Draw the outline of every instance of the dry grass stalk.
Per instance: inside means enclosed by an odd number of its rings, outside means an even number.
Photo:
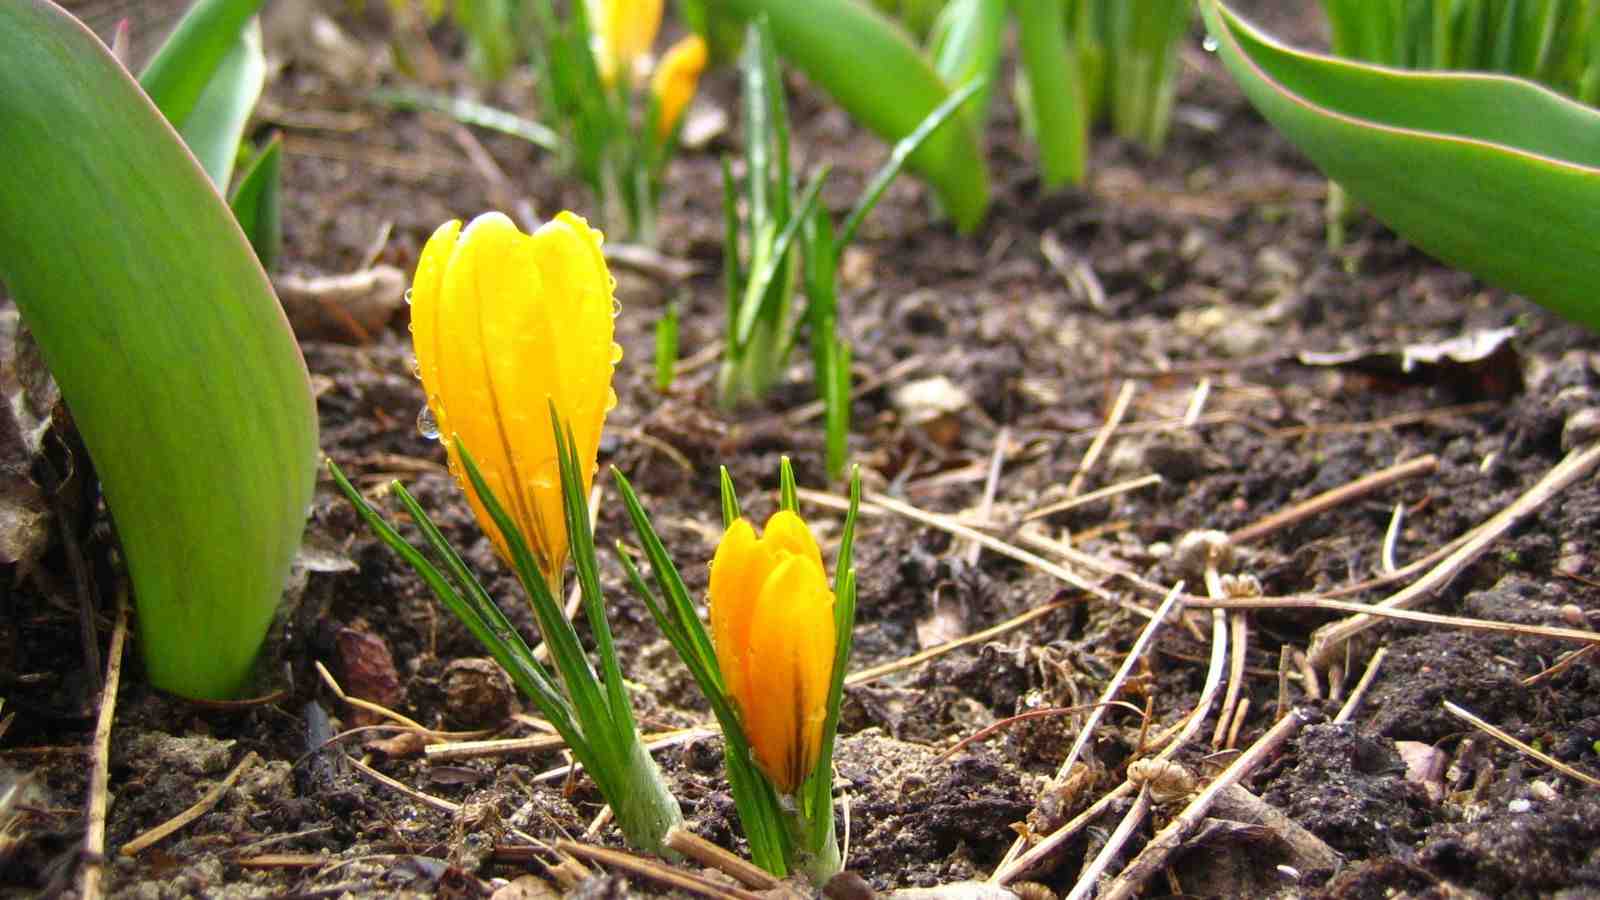
[[[123,846],[119,852],[123,857],[132,857],[169,836],[197,819],[217,805],[243,774],[260,761],[256,751],[250,751],[228,774],[223,780],[215,785],[195,803],[172,818],[138,836]]]
[[[1137,381],[1125,380],[1122,384],[1104,423],[1090,445],[1067,487],[1067,493],[1070,498],[1079,494],[1085,480],[1112,436],[1122,421],[1137,389]]]
[[[1188,834],[1199,825],[1217,798],[1224,790],[1237,783],[1275,753],[1279,747],[1305,723],[1306,719],[1301,713],[1295,712],[1276,723],[1219,775],[1186,806],[1184,810],[1154,837],[1135,858],[1099,895],[1100,900],[1130,900],[1149,877],[1162,867]]]
[[[769,890],[778,886],[781,882],[769,873],[748,861],[678,825],[669,830],[664,840],[666,846],[710,868],[714,868],[734,878],[747,887],[757,890]]]
[[[1447,712],[1526,755],[1567,776],[1593,787],[1600,787],[1600,779],[1583,772],[1519,740],[1503,730],[1450,701],[1443,701],[1442,705]]]
[[[99,900],[105,862],[105,835],[109,792],[110,740],[129,619],[127,584],[119,584],[117,595],[117,616],[111,639],[92,746],[93,750],[86,802],[86,823],[79,896],[85,900]]]
[[[719,900],[761,900],[765,896],[744,889],[721,884],[652,859],[625,852],[562,839],[555,842],[556,849],[575,856],[633,873],[694,894]]]
[[[1438,463],[1437,458],[1431,454],[1394,465],[1351,482],[1329,490],[1263,518],[1230,534],[1231,541],[1236,544],[1249,543],[1296,523],[1405,479],[1435,471]]]
[[[1387,609],[1406,609],[1421,602],[1445,586],[1464,568],[1486,551],[1489,545],[1529,514],[1543,507],[1562,490],[1591,473],[1600,462],[1600,441],[1574,449],[1531,488],[1473,532],[1469,539],[1420,579],[1377,605]],[[1321,627],[1313,635],[1308,654],[1314,665],[1326,666],[1346,641],[1377,623],[1370,615],[1359,615]]]
[[[1362,676],[1348,699],[1343,705],[1332,721],[1337,724],[1350,720],[1361,701],[1375,680],[1380,667],[1388,651],[1388,647],[1380,647],[1372,656]]]

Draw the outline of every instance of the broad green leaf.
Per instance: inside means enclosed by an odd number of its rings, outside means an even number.
[[[216,68],[193,109],[180,126],[180,133],[219,191],[226,191],[236,162],[249,118],[264,86],[266,66],[259,23],[252,18],[239,34],[234,44]]]
[[[231,209],[264,268],[270,270],[274,268],[282,243],[281,204],[281,177],[282,141],[279,135],[274,134],[266,145],[247,165],[229,199]]]
[[[275,610],[305,523],[317,458],[316,415],[305,365],[266,276],[227,207],[173,130],[119,63],[86,28],[44,0],[0,3],[0,159],[0,272],[44,352],[91,454],[122,543],[133,582],[145,668],[156,687],[208,699],[231,696],[243,687]]]
[[[218,67],[236,44],[245,25],[261,6],[264,0],[200,0],[184,16],[139,76],[139,83],[165,117],[181,129],[195,109]]]
[[[722,0],[721,5],[748,19],[765,13],[780,52],[863,124],[884,138],[895,141],[910,133],[951,91],[901,29],[858,0]],[[908,167],[930,183],[958,229],[968,233],[980,224],[990,200],[988,178],[974,118],[962,113],[943,125],[912,157]]]
[[[986,123],[989,104],[989,87],[993,82],[1004,47],[1007,6],[1006,0],[950,0],[939,13],[930,36],[930,50],[934,69],[946,83],[954,88],[981,79],[984,83],[972,105],[973,122]]]
[[[1202,0],[1201,9],[1220,56],[1257,109],[1326,173],[1403,237],[1445,262],[1528,297],[1577,322],[1600,330],[1600,151],[1600,113],[1524,80],[1494,75],[1408,72],[1293,50],[1242,20],[1217,0]]]

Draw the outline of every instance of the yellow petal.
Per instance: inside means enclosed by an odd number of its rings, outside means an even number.
[[[414,350],[428,403],[442,434],[448,434],[446,415],[431,386],[436,385],[440,351],[437,342],[437,320],[443,304],[442,287],[445,269],[461,231],[461,221],[451,220],[438,227],[425,245],[419,260],[410,296]]]
[[[672,135],[684,110],[694,96],[699,79],[707,64],[708,52],[705,42],[699,35],[691,34],[672,45],[664,55],[652,75],[651,94],[655,97],[657,106],[656,131],[658,139],[665,140]]]
[[[425,389],[447,445],[451,468],[466,489],[480,524],[504,557],[509,557],[507,543],[465,482],[458,447],[470,449],[490,488],[517,524],[547,579],[557,578],[568,551],[549,405],[551,400],[574,434],[585,488],[591,481],[604,416],[611,403],[613,283],[599,250],[600,235],[580,218],[565,212],[530,237],[499,213],[486,213],[457,234],[442,228],[425,250],[413,291],[413,334]]]
[[[819,546],[801,517],[789,510],[780,510],[769,518],[765,526],[762,541],[776,551],[780,551],[805,557],[811,560],[820,571],[823,567]]]
[[[817,763],[835,650],[833,599],[822,568],[804,556],[789,556],[773,570],[761,588],[750,626],[750,657],[760,663],[750,667],[749,699],[741,705],[741,713],[758,765],[782,794],[793,794]]]
[[[709,594],[713,643],[728,694],[741,704],[748,695],[747,684],[748,653],[751,617],[762,585],[772,568],[769,552],[758,540],[748,520],[740,518],[731,525],[719,543],[711,564]]]
[[[599,39],[601,50],[598,60],[602,75],[609,84],[618,76],[631,78],[637,60],[649,51],[653,44],[662,19],[664,0],[604,0],[601,17],[590,16],[591,29]]]

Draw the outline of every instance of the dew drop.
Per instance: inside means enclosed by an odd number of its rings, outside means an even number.
[[[606,401],[603,412],[609,413],[618,405],[618,398],[614,389],[608,387]]]
[[[610,361],[613,367],[623,359],[624,352],[622,347],[619,343],[613,342],[611,346]]]
[[[412,304],[413,292],[411,288],[407,288],[404,294],[404,301],[408,306]]]
[[[431,440],[439,440],[440,431],[432,410],[430,406],[424,405],[417,415],[416,423],[418,432],[425,438]]]
[[[622,308],[621,300],[614,297],[612,305],[612,315],[614,318],[620,315]]]
[[[419,359],[413,358],[411,364],[411,371],[414,377],[420,380],[422,376]]]
[[[1205,52],[1214,53],[1218,50],[1219,45],[1214,37],[1208,35],[1203,39],[1202,48]]]

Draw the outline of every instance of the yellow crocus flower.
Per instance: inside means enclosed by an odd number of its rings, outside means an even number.
[[[656,132],[659,139],[664,140],[671,136],[683,112],[696,92],[698,81],[707,64],[708,52],[705,42],[699,35],[691,34],[672,45],[655,68],[651,81],[651,93],[657,104]]]
[[[818,761],[835,652],[834,596],[828,584],[817,543],[802,519],[792,511],[779,511],[769,519],[762,537],[742,517],[728,528],[715,553],[710,572],[710,614],[713,641],[727,691],[734,702],[758,766],[781,794],[793,795]]]
[[[481,527],[508,560],[508,545],[467,482],[456,442],[471,451],[489,486],[523,534],[548,584],[557,585],[569,550],[550,410],[551,404],[573,435],[585,490],[591,485],[602,425],[616,401],[610,380],[621,349],[613,342],[614,284],[601,252],[602,235],[579,216],[564,211],[529,236],[499,212],[480,215],[463,229],[459,220],[443,224],[429,239],[420,258],[411,294],[413,342],[427,402],[447,451],[450,469],[468,495]]]
[[[618,76],[632,79],[637,60],[650,51],[662,21],[664,0],[586,0],[590,28],[595,40],[595,52],[600,73],[607,84],[612,84]]]

